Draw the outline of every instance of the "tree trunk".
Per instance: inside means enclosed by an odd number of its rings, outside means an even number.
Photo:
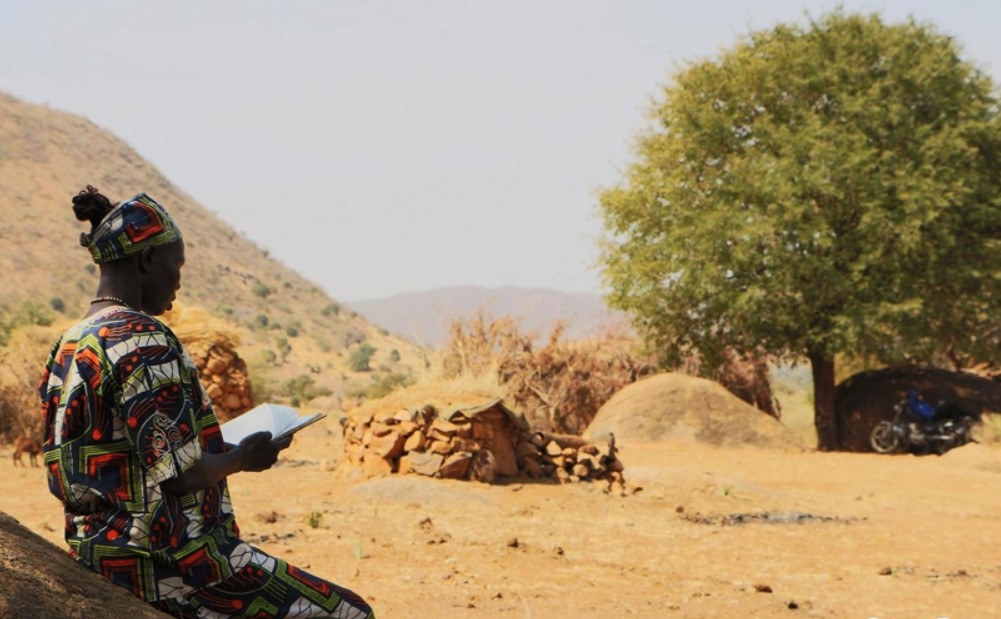
[[[839,434],[834,402],[835,390],[835,384],[834,359],[822,353],[809,353],[808,357],[811,364],[814,392],[815,425],[818,441],[818,450],[823,451],[834,451],[840,448]]]

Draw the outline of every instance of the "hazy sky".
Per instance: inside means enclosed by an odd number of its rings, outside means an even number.
[[[633,140],[646,121],[648,103],[672,72],[689,60],[711,56],[750,30],[821,14],[837,3],[798,1],[460,1],[287,1],[0,0],[0,91],[85,116],[128,142],[179,186],[261,246],[342,301],[452,285],[539,286],[568,291],[600,291],[595,240],[600,235],[596,190],[614,182],[630,159]],[[969,58],[997,79],[1001,76],[1001,2],[842,2],[848,10],[880,11],[889,22],[915,16],[958,38]]]

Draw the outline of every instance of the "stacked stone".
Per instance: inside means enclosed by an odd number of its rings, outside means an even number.
[[[350,416],[343,423],[346,462],[361,467],[365,476],[413,473],[432,477],[476,480],[491,484],[498,477],[509,477],[523,474],[534,479],[552,478],[562,483],[596,480],[607,481],[610,491],[624,491],[623,467],[612,439],[607,443],[589,443],[579,437],[532,432],[512,422],[500,407],[481,409],[470,415],[458,410],[446,418],[440,417],[432,406],[426,406],[420,409]]]
[[[622,461],[618,459],[618,452],[615,446],[614,437],[607,442],[590,443],[580,437],[569,435],[559,435],[536,432],[518,444],[517,449],[519,460],[524,462],[523,468],[530,477],[554,477],[561,483],[573,483],[599,480],[606,481],[612,491],[621,492],[625,490],[624,469]]]
[[[199,371],[201,381],[213,404],[214,411],[221,422],[234,418],[253,407],[252,391],[245,361],[229,346],[217,343],[206,347],[192,346],[189,351]]]

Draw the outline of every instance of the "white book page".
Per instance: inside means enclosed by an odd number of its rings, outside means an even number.
[[[301,416],[295,408],[273,404],[265,403],[221,425],[221,429],[224,441],[233,444],[237,444],[249,435],[262,431],[269,431],[274,439],[279,439],[317,421],[325,416],[323,413]]]

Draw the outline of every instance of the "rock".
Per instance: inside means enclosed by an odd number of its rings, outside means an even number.
[[[400,457],[398,467],[398,474],[402,475],[407,474],[414,471],[411,466],[411,461],[409,455],[405,455]]]
[[[580,478],[586,478],[590,472],[588,467],[585,464],[580,463],[573,465],[572,474]]]
[[[419,451],[424,449],[426,442],[426,438],[423,432],[418,429],[407,437],[404,444],[404,450],[408,452]]]
[[[433,440],[430,444],[427,450],[433,453],[445,455],[450,454],[452,450],[449,443],[438,440]]]
[[[522,469],[529,478],[534,479],[539,479],[544,477],[545,475],[538,461],[533,458],[526,457],[522,461]]]
[[[371,426],[372,433],[374,437],[382,437],[394,432],[394,428],[382,422],[376,422]]]
[[[457,425],[443,419],[438,418],[432,421],[429,436],[437,440],[449,441],[456,433],[460,429]]]
[[[492,441],[494,437],[494,433],[493,426],[481,420],[477,419],[472,421],[471,426],[471,433],[474,439]]]
[[[223,406],[228,409],[238,409],[242,407],[242,400],[240,396],[236,393],[229,393],[223,400]]]
[[[402,434],[395,432],[373,438],[368,447],[369,453],[373,453],[384,458],[395,458],[403,454],[405,440]]]
[[[451,455],[446,458],[439,470],[440,477],[447,479],[464,479],[469,468],[470,462],[472,459],[472,454],[468,452],[459,452]]]
[[[407,455],[410,469],[416,473],[428,476],[433,476],[440,468],[444,460],[444,456],[435,453],[425,452],[413,452]]]
[[[528,441],[522,441],[517,444],[515,451],[517,457],[519,458],[529,456],[537,456],[539,453],[539,449],[532,443]]]
[[[594,456],[599,455],[599,449],[596,445],[592,444],[588,444],[581,447],[579,451],[586,454]]]
[[[364,477],[369,478],[380,476],[392,474],[392,463],[388,460],[384,458],[375,456],[373,453],[366,453],[363,463],[362,462]]]
[[[393,419],[399,422],[404,423],[412,423],[416,420],[418,415],[416,411],[411,411],[407,409],[402,409],[393,416]]]
[[[551,441],[546,445],[545,450],[547,454],[553,457],[561,456],[563,454],[563,450],[556,441]]]
[[[476,440],[469,438],[465,438],[458,436],[452,438],[450,443],[453,451],[460,452],[458,451],[475,452],[479,451],[481,446]]]
[[[225,393],[221,386],[213,382],[208,385],[205,390],[207,395],[213,400],[217,400],[223,397]]]
[[[496,478],[496,463],[492,452],[485,450],[480,450],[474,455],[471,466],[470,477],[471,479],[485,483],[493,483]]]
[[[399,423],[397,427],[398,431],[405,435],[408,435],[414,432],[418,428],[416,422],[410,421],[404,421]]]

